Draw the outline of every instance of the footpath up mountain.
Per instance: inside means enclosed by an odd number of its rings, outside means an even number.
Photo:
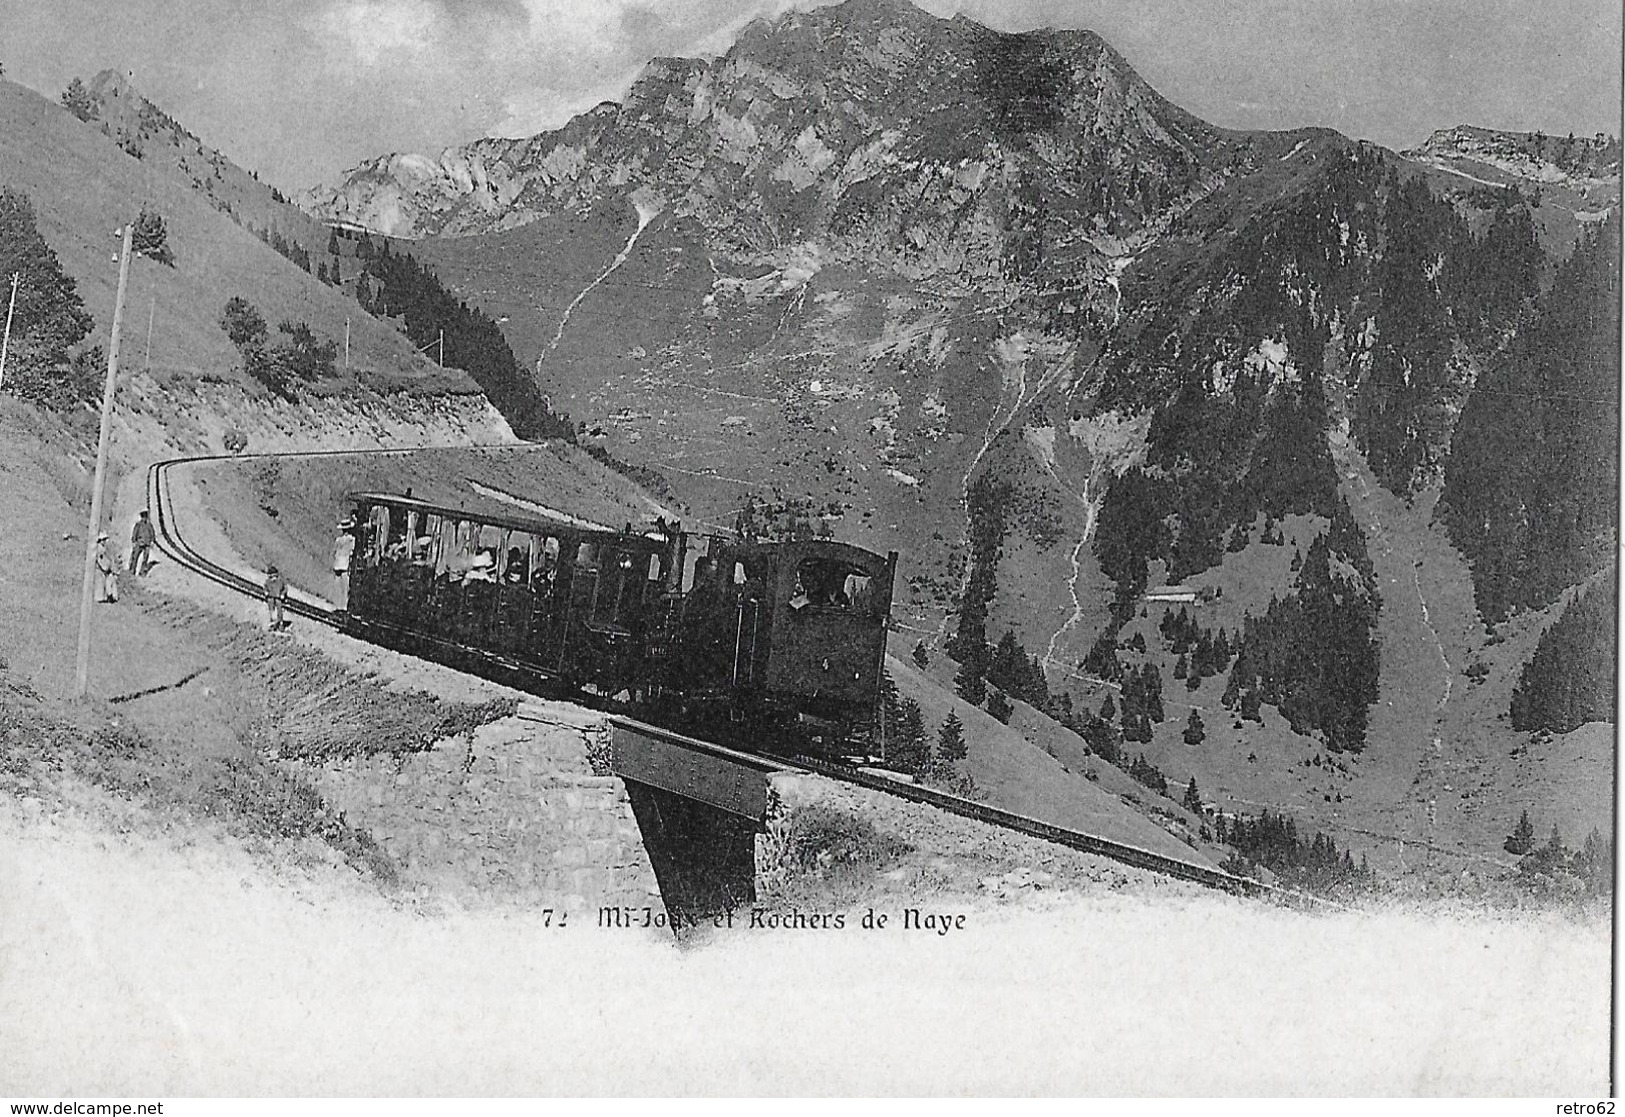
[[[1617,454],[1616,266],[1619,141],[1450,127],[1404,155],[1323,129],[1249,133],[1210,126],[1160,96],[1099,36],[1078,30],[1006,34],[895,2],[854,1],[751,24],[720,58],[653,60],[621,103],[603,104],[550,133],[371,161],[305,200],[317,213],[401,237],[457,291],[495,317],[552,400],[616,453],[657,469],[709,520],[730,524],[748,506],[903,554],[905,633],[955,657],[963,686],[982,694],[994,647],[1008,631],[1028,668],[993,685],[1087,728],[1110,693],[1109,734],[1239,811],[1282,810],[1401,860],[1404,835],[1433,834],[1454,850],[1494,852],[1525,801],[1574,840],[1610,821],[1607,797],[1588,774],[1606,769],[1607,728],[1512,728],[1512,692],[1573,587],[1608,578],[1617,535],[1609,478],[1583,464]],[[1525,749],[1578,758],[1558,783],[1531,781]],[[1508,596],[1507,572],[1539,566],[1543,581]],[[1201,600],[1144,601],[1166,584],[1191,584]],[[1193,709],[1207,727],[1199,745],[1184,743]],[[1542,423],[1549,434],[1525,439],[1505,423]],[[1495,445],[1525,448],[1500,471]],[[1601,678],[1612,648],[1591,648]]]

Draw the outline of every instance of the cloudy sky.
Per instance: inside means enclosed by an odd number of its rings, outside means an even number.
[[[0,59],[8,78],[55,97],[71,78],[111,68],[133,71],[138,88],[196,133],[272,182],[294,190],[330,180],[362,159],[389,151],[432,151],[485,134],[524,135],[553,126],[602,99],[617,99],[650,56],[720,53],[748,20],[812,0],[0,0]],[[918,0],[939,16],[962,13],[997,28],[1087,27],[1102,33],[1161,92],[1212,122],[1243,128],[1319,124],[1402,148],[1436,128],[1466,122],[1519,130],[1620,131],[1620,7],[1617,0]]]

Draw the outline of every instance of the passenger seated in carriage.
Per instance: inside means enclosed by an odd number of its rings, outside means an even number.
[[[487,549],[481,551],[473,557],[471,564],[464,577],[464,583],[496,583],[496,567],[494,555],[491,550]]]
[[[507,557],[504,579],[505,583],[512,585],[524,585],[528,579],[527,561],[525,553],[520,547],[510,547]]]

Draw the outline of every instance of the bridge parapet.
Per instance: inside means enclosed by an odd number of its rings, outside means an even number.
[[[525,704],[518,715],[480,728],[470,739],[452,738],[423,753],[382,755],[301,767],[352,824],[368,830],[412,882],[451,893],[578,909],[605,904],[646,905],[658,887],[622,780],[594,769],[593,756],[609,731],[601,716],[580,717],[552,709],[564,704]]]

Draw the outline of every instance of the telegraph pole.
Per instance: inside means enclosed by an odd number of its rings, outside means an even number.
[[[350,364],[350,334],[351,320],[347,315],[346,321],[344,345],[344,371],[348,375]]]
[[[11,329],[19,281],[21,273],[14,273],[10,300],[3,337],[0,337],[0,386],[3,386],[7,350],[9,346],[9,336]]]
[[[123,229],[119,276],[109,348],[107,372],[101,410],[101,420],[83,573],[77,655],[75,696],[83,698],[88,690],[90,635],[89,627],[95,579],[98,573],[96,566],[97,537],[101,530],[103,494],[114,404],[121,325],[132,246],[133,222],[127,222]]]

